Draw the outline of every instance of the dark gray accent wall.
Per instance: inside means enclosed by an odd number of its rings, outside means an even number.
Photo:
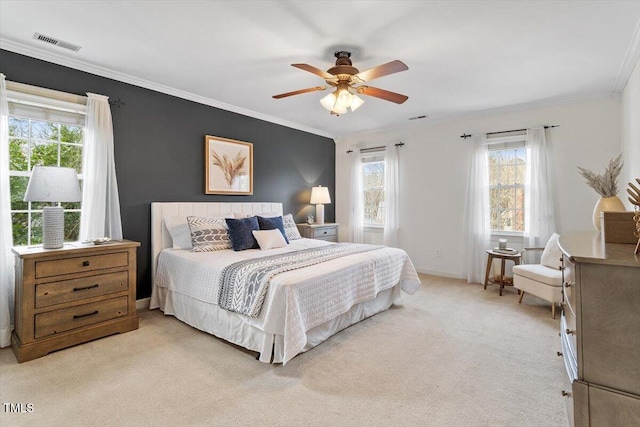
[[[125,105],[118,107],[112,106],[116,168],[119,190],[124,238],[141,242],[138,252],[138,274],[137,299],[149,297],[151,292],[150,273],[150,203],[156,201],[282,202],[285,213],[292,213],[299,223],[315,210],[309,203],[310,187],[318,185],[328,186],[331,196],[335,195],[335,145],[332,139],[312,134],[190,101],[103,77],[6,51],[0,49],[0,70],[8,80],[81,95],[90,92],[108,96],[112,100],[120,99]],[[254,143],[254,191],[252,196],[221,196],[204,194],[204,135],[211,135]],[[325,206],[326,222],[333,221],[335,217],[334,203]]]

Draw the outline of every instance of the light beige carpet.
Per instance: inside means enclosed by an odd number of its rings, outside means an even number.
[[[7,413],[5,404],[0,407],[1,426],[231,426],[236,425],[271,426],[563,426],[567,425],[562,390],[563,365],[559,356],[558,319],[551,320],[549,304],[527,294],[520,305],[512,287],[499,298],[497,287],[484,288],[457,280],[421,275],[423,286],[414,296],[403,294],[399,305],[345,330],[314,349],[293,359],[286,366],[262,364],[254,359],[254,355],[190,327],[157,311],[140,311],[140,329],[66,349],[19,365],[10,348],[0,349],[0,402],[33,404],[33,412]]]

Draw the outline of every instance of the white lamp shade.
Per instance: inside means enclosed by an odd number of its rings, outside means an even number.
[[[24,201],[33,202],[77,202],[82,200],[82,194],[80,188],[76,171],[72,168],[37,166],[33,169],[25,194]]]
[[[326,109],[330,111],[332,110],[335,104],[336,99],[334,93],[330,93],[324,97],[320,100],[321,105]]]
[[[317,186],[319,187],[312,187],[311,195],[310,200],[310,204],[330,204],[331,202],[329,192],[327,187]]]
[[[353,97],[351,105],[351,109],[352,113],[354,111],[366,102],[356,95],[353,95]]]

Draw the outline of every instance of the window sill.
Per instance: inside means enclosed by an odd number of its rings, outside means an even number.
[[[503,231],[492,231],[491,234],[492,238],[493,236],[508,237],[520,237],[520,238],[524,237],[524,232]]]

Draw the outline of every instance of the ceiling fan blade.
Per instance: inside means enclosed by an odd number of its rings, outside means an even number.
[[[357,88],[356,87],[356,91],[361,94],[379,98],[385,100],[399,104],[404,103],[408,98],[407,96],[403,95],[393,92],[369,86],[361,86]]]
[[[319,76],[323,78],[324,79],[335,79],[335,76],[325,71],[312,66],[307,64],[303,64],[301,63],[299,64],[290,64],[294,67],[310,72]]]
[[[390,62],[377,66],[354,75],[353,77],[361,82],[366,82],[381,77],[391,74],[403,71],[408,70],[408,66],[399,60],[395,60]]]
[[[325,90],[328,87],[324,86],[318,86],[316,87],[308,88],[281,94],[275,95],[272,97],[275,99],[280,99],[286,97],[312,92]]]

